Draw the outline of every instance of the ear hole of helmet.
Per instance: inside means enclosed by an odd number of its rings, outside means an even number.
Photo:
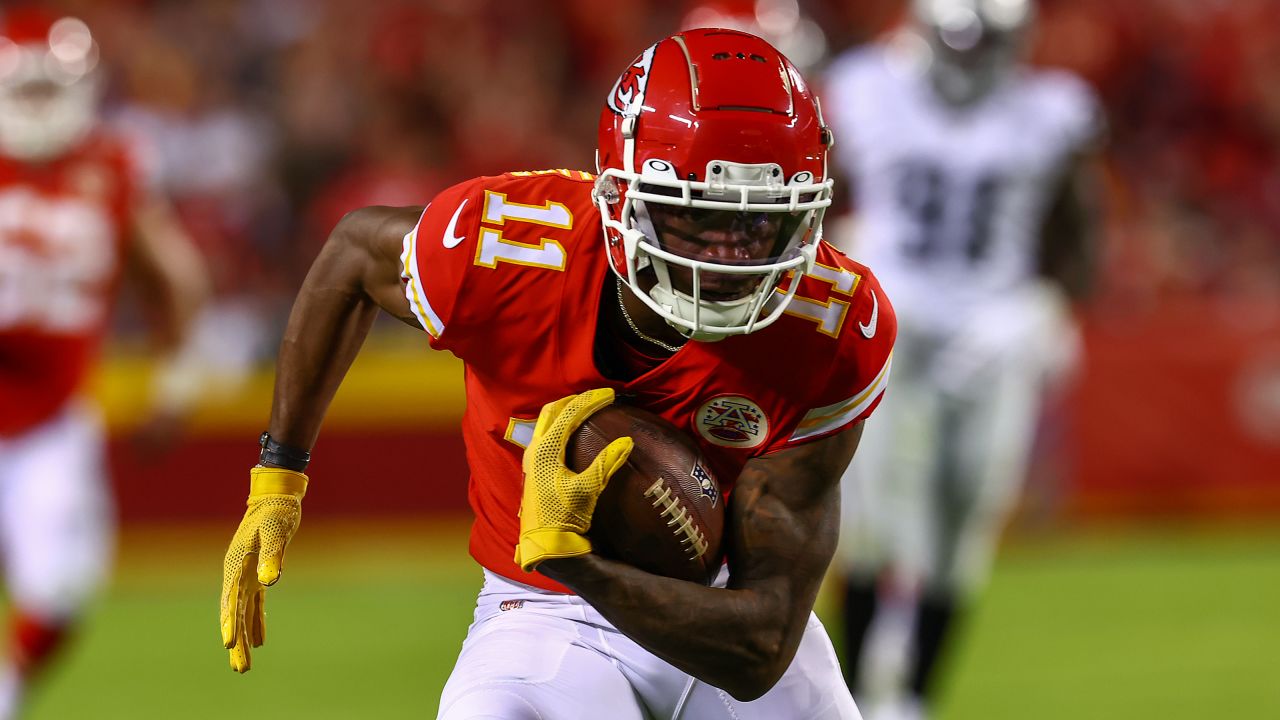
[[[616,205],[621,201],[621,194],[616,179],[609,175],[599,175],[597,178],[593,187],[593,198],[603,200],[606,204],[611,206]]]

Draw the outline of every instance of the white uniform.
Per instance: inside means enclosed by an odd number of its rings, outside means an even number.
[[[441,699],[439,720],[539,720],[543,718],[562,720],[771,720],[792,717],[797,707],[807,708],[806,720],[860,720],[860,715],[839,672],[835,652],[820,621],[812,613],[797,652],[788,670],[773,688],[753,702],[740,702],[724,691],[695,680],[630,640],[581,598],[517,583],[487,570],[473,621]],[[727,572],[722,572],[718,586],[727,581]]]
[[[1037,279],[1036,263],[1042,221],[1067,161],[1095,140],[1097,111],[1091,94],[1080,80],[1064,72],[1021,70],[987,96],[964,110],[944,104],[903,47],[889,44],[851,51],[832,64],[827,80],[827,114],[835,132],[837,159],[849,179],[858,218],[850,254],[875,269],[896,309],[900,324],[893,383],[874,422],[868,423],[859,452],[845,480],[845,520],[841,553],[853,571],[873,572],[889,561],[909,579],[964,591],[985,578],[996,533],[1024,473],[1044,376],[1068,354],[1074,334],[1059,293]]]
[[[113,552],[113,508],[103,470],[103,432],[97,411],[84,402],[73,401],[53,419],[17,437],[0,437],[0,550],[3,554],[5,586],[15,606],[47,622],[62,622],[74,617],[105,578]]]

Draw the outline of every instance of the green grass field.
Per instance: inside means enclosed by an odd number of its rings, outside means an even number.
[[[343,718],[433,718],[439,693],[468,625],[481,572],[466,556],[464,526],[370,526],[309,523],[291,548],[282,584],[268,592],[268,643],[254,654],[254,670],[242,677],[229,670],[216,625],[221,554],[232,527],[209,530],[133,530],[122,538],[117,578],[96,606],[85,634],[34,698],[32,720],[79,718]],[[993,582],[955,657],[957,670],[949,679],[940,720],[1147,718],[1280,718],[1280,530],[1233,530],[1209,532],[1102,532],[1010,540],[1003,550]]]

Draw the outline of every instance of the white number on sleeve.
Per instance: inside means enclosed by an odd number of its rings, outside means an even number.
[[[475,264],[485,267],[495,268],[499,262],[561,270],[565,269],[566,255],[564,248],[557,241],[541,237],[537,243],[525,243],[505,238],[501,229],[482,226],[476,253]],[[529,205],[508,201],[505,194],[486,190],[483,222],[495,225],[505,225],[507,221],[525,222],[565,230],[572,229],[573,215],[564,204],[551,201],[538,205]]]
[[[833,297],[837,294],[852,298],[861,280],[861,276],[848,270],[820,265],[815,265],[807,276],[830,283],[832,287],[832,295],[825,303],[797,294],[784,312],[816,322],[818,331],[836,338],[839,334],[851,302]]]

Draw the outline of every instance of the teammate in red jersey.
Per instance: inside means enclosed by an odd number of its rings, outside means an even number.
[[[440,718],[523,717],[858,718],[813,605],[837,538],[839,477],[886,385],[896,325],[891,306],[868,269],[821,242],[821,221],[832,192],[825,159],[832,140],[815,99],[794,66],[760,38],[736,31],[701,29],[681,33],[651,46],[622,74],[602,112],[597,175],[581,171],[518,172],[471,180],[444,191],[424,208],[364,208],[339,223],[302,286],[282,342],[272,416],[252,478],[249,508],[225,558],[221,632],[235,670],[249,669],[249,648],[261,644],[263,587],[277,581],[284,549],[299,520],[309,457],[323,414],[380,307],[428,333],[430,344],[464,359],[468,402],[462,425],[471,470],[472,554],[486,571],[474,622],[441,700]],[[588,412],[611,401],[616,393],[686,429],[700,446],[727,493],[727,568],[713,588],[657,576],[592,554],[585,533],[598,491],[630,449],[620,438],[579,476],[563,468],[563,439]]]
[[[114,292],[125,265],[142,283],[146,298],[157,310],[159,345],[176,348],[206,286],[200,258],[160,201],[141,182],[127,147],[95,124],[99,84],[96,46],[85,24],[73,18],[52,19],[28,10],[0,16],[0,546],[12,616],[10,654],[0,672],[0,718],[15,713],[25,686],[46,666],[107,570],[111,543],[110,501],[102,471],[102,432],[97,417],[80,395],[108,327]]]

